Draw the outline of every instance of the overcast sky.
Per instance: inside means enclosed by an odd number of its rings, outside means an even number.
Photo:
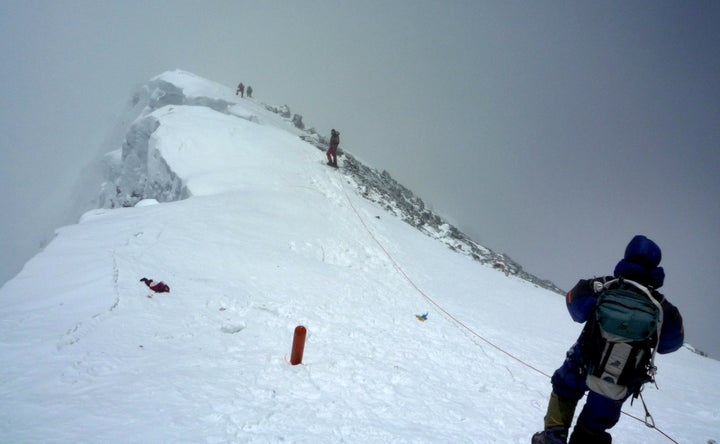
[[[179,68],[233,87],[239,81],[253,86],[258,101],[287,105],[323,133],[335,127],[341,132],[341,146],[371,166],[385,170],[425,200],[434,209],[482,244],[509,255],[532,273],[570,289],[579,278],[610,273],[633,235],[643,232],[663,248],[667,295],[685,315],[688,342],[720,358],[720,296],[716,284],[720,255],[720,1],[341,1],[69,1],[5,0],[0,3],[0,80],[3,89],[0,194],[0,283],[11,277],[51,236],[56,226],[77,221],[77,199],[95,194],[94,187],[76,188],[81,169],[102,152],[115,148],[110,135],[135,86],[164,71]]]

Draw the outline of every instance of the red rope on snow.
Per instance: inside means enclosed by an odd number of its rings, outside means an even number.
[[[447,317],[466,330],[472,335],[484,342],[498,351],[534,371],[550,379],[552,376],[537,368],[495,344],[478,333],[473,329],[451,314],[431,298],[421,289],[412,280],[399,265],[392,256],[378,240],[365,222],[352,202],[341,180],[341,187],[351,208],[371,238],[385,254],[398,272],[424,299]],[[673,443],[679,444],[676,440],[657,427],[652,427]],[[622,411],[621,413],[647,425],[645,421],[629,413]]]

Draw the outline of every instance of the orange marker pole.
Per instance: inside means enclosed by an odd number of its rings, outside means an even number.
[[[297,365],[301,363],[303,355],[306,336],[307,331],[304,326],[300,325],[295,328],[290,361],[291,365]]]

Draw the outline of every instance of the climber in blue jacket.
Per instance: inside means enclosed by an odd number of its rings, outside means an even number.
[[[647,375],[647,369],[640,369],[641,375],[630,379],[626,387],[606,382],[599,382],[610,389],[606,391],[588,387],[589,371],[598,361],[600,354],[604,353],[602,339],[599,340],[598,323],[595,313],[597,297],[605,283],[617,278],[630,280],[645,286],[662,310],[662,320],[659,338],[655,338],[656,352],[662,354],[676,351],[682,346],[684,339],[683,322],[679,310],[656,290],[663,285],[665,276],[663,268],[659,266],[661,259],[661,250],[653,241],[642,235],[636,235],[628,245],[623,258],[615,267],[613,276],[581,280],[567,295],[566,301],[568,310],[573,320],[586,325],[577,341],[570,349],[562,366],[554,372],[551,381],[553,388],[544,422],[544,430],[533,435],[531,444],[610,444],[613,440],[607,431],[619,421],[622,405],[630,396],[639,394],[642,384],[653,379]],[[568,442],[568,436],[577,403],[589,390],[587,399]]]

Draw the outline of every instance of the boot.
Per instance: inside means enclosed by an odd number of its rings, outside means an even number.
[[[532,438],[531,444],[567,444],[568,429],[560,426],[556,427],[552,427],[540,432],[535,433]]]
[[[612,438],[610,434],[604,431],[593,431],[587,428],[582,422],[578,422],[575,427],[570,437],[569,444],[612,444]]]

